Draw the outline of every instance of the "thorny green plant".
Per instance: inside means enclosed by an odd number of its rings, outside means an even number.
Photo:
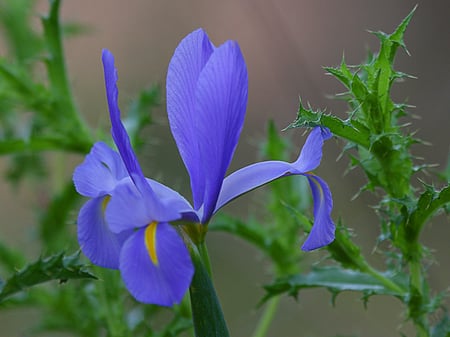
[[[423,262],[430,253],[420,240],[422,231],[432,218],[442,211],[448,213],[450,206],[449,167],[442,175],[442,187],[422,182],[420,188],[412,187],[418,171],[427,170],[427,165],[416,161],[410,150],[411,145],[420,142],[412,133],[407,133],[398,120],[402,117],[408,118],[408,105],[391,101],[391,89],[396,81],[410,76],[394,69],[395,55],[400,50],[406,51],[404,35],[414,13],[414,9],[391,34],[374,32],[380,42],[380,49],[360,65],[351,66],[342,61],[340,66],[326,68],[327,72],[341,82],[346,91],[338,97],[348,102],[348,117],[344,119],[300,105],[297,118],[288,128],[325,126],[344,143],[343,155],[349,157],[351,169],[361,169],[368,179],[360,192],[373,193],[379,200],[376,210],[379,220],[380,235],[377,240],[377,250],[384,254],[387,263],[384,270],[375,269],[362,253],[345,224],[346,214],[338,223],[335,241],[326,247],[329,258],[326,264],[319,263],[309,270],[298,246],[298,238],[312,229],[311,202],[305,196],[306,180],[291,177],[272,183],[266,190],[267,212],[262,216],[253,215],[243,220],[230,215],[219,215],[209,225],[209,230],[226,232],[241,238],[261,251],[271,263],[272,283],[265,286],[266,294],[260,304],[265,309],[252,336],[266,337],[283,295],[297,296],[305,288],[325,288],[331,291],[333,298],[343,291],[359,291],[366,304],[370,297],[381,294],[397,298],[404,306],[405,318],[413,323],[419,336],[445,337],[450,335],[450,322],[445,303],[449,293],[430,289]],[[75,25],[62,25],[59,20],[60,0],[49,1],[49,14],[42,17],[43,35],[37,34],[31,27],[33,0],[22,0],[1,3],[0,18],[9,53],[0,58],[0,153],[8,158],[7,179],[16,186],[28,176],[38,176],[51,186],[45,209],[37,216],[36,230],[43,255],[30,262],[20,248],[9,245],[0,237],[0,310],[5,311],[13,308],[38,307],[45,315],[32,332],[67,331],[78,336],[165,336],[192,335],[195,327],[196,336],[229,336],[223,318],[192,320],[192,310],[195,317],[207,318],[209,314],[222,315],[221,310],[211,311],[211,307],[220,306],[217,296],[210,301],[193,301],[193,308],[187,298],[170,309],[138,303],[126,292],[118,272],[91,266],[79,252],[73,228],[74,212],[80,207],[81,198],[75,191],[71,180],[64,181],[62,159],[69,154],[86,155],[97,137],[112,143],[104,131],[92,130],[83,119],[74,101],[66,69],[62,42],[65,35],[84,29]],[[155,86],[142,91],[127,110],[125,123],[133,145],[138,152],[143,128],[153,123],[150,112],[160,101],[160,90]],[[277,133],[273,123],[269,123],[267,139],[262,148],[264,157],[273,160],[288,160],[295,149]],[[201,289],[199,296],[214,290],[208,271],[201,261],[193,259],[197,272],[193,282]],[[48,151],[55,155],[54,165],[48,165],[43,157]],[[39,64],[46,65],[45,79],[36,75]],[[44,286],[46,282],[58,282],[58,287]]]

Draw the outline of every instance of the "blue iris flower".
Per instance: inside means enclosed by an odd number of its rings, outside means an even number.
[[[247,101],[248,81],[246,65],[237,42],[228,41],[218,47],[213,46],[204,30],[198,29],[184,38],[176,49],[169,65],[167,77],[167,109],[171,130],[184,163],[189,173],[193,198],[193,206],[177,192],[158,182],[144,177],[121,120],[118,104],[117,74],[113,56],[107,49],[102,53],[107,98],[112,126],[112,136],[119,152],[100,142],[96,143],[81,165],[74,170],[74,181],[77,191],[82,195],[90,198],[81,209],[78,218],[78,238],[82,251],[96,265],[119,270],[127,288],[138,301],[166,306],[180,302],[189,287],[194,271],[188,248],[203,241],[211,217],[223,206],[244,193],[284,176],[303,175],[307,177],[313,194],[315,219],[311,232],[301,248],[307,251],[319,248],[333,241],[335,226],[331,218],[332,202],[331,193],[326,183],[311,172],[320,164],[323,142],[332,136],[328,129],[317,127],[312,130],[297,160],[292,163],[280,161],[266,161],[247,166],[225,177],[228,168],[237,144],[244,120]]]

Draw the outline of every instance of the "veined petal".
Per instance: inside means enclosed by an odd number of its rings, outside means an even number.
[[[122,277],[127,288],[134,297],[140,302],[165,306],[171,306],[180,302],[188,289],[190,285],[194,271],[189,253],[182,239],[175,229],[167,223],[157,223],[153,233],[146,232],[146,228],[139,229],[126,241],[122,249],[120,257],[120,269]],[[151,238],[146,238],[146,235],[155,235]],[[149,244],[154,246],[148,247]]]
[[[203,211],[202,222],[207,222],[214,211],[223,180],[235,150],[244,121],[248,92],[248,79],[246,65],[238,44],[233,41],[227,41],[213,52],[200,75],[197,84],[195,109],[196,115],[196,127],[197,133],[196,138],[199,144],[201,159],[197,165],[197,169],[205,179],[203,203]]]
[[[201,206],[203,196],[204,178],[198,166],[202,165],[201,160],[198,133],[198,117],[195,110],[195,92],[200,74],[206,63],[213,52],[214,47],[210,41],[207,35],[202,29],[198,29],[185,37],[177,47],[171,60],[168,69],[166,85],[167,99],[167,109],[171,130],[181,156],[190,176],[195,207]]]
[[[109,196],[92,199],[86,202],[81,209],[79,213],[77,227],[79,244],[83,253],[89,258],[92,263],[102,267],[115,269],[119,269],[119,255],[121,247],[124,242],[133,231],[127,231],[117,234],[110,231],[104,219],[104,210],[109,198]]]
[[[118,91],[116,83],[118,79],[117,72],[114,65],[114,56],[109,50],[103,49],[102,58],[104,68],[104,72],[106,92],[112,127],[112,136],[124,163],[131,178],[144,199],[148,201],[149,208],[151,208],[151,213],[155,215],[157,219],[165,219],[167,214],[170,210],[164,208],[149,185],[146,181],[135,154],[132,148],[129,137],[120,119],[120,110],[118,104]],[[179,217],[178,213],[172,212],[172,220]]]
[[[312,229],[302,247],[302,250],[307,251],[313,250],[327,245],[333,241],[335,237],[335,225],[331,218],[331,213],[333,205],[332,195],[326,183],[320,178],[314,175],[307,175],[312,192],[314,204],[314,223]]]
[[[127,174],[125,167],[119,154],[102,142],[95,143],[90,152],[85,158],[84,162],[75,168],[73,179],[77,192],[84,196],[95,198],[109,193],[113,190],[118,181],[126,176]]]

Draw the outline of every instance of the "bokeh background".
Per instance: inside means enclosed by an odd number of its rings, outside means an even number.
[[[380,30],[391,33],[417,3],[418,8],[404,38],[411,56],[400,50],[396,65],[397,69],[418,77],[395,86],[394,94],[398,101],[406,101],[416,108],[409,110],[415,117],[411,129],[418,130],[417,136],[429,142],[430,146],[416,146],[412,149],[416,155],[438,165],[435,170],[442,170],[446,165],[449,151],[450,101],[450,3],[446,0],[411,1],[407,0],[345,0],[337,1],[315,0],[249,0],[207,1],[193,0],[177,1],[133,0],[129,1],[107,0],[65,0],[62,5],[62,21],[80,23],[88,28],[86,34],[66,40],[65,46],[70,78],[80,109],[93,127],[109,128],[102,76],[101,48],[109,48],[115,55],[119,74],[120,102],[123,107],[144,87],[156,83],[164,87],[167,66],[175,47],[186,34],[202,26],[216,45],[230,39],[238,40],[247,63],[249,74],[249,100],[245,125],[231,170],[258,160],[258,143],[264,138],[267,120],[273,119],[280,131],[295,119],[299,98],[313,106],[344,117],[346,106],[328,97],[344,90],[336,80],[326,75],[323,66],[338,66],[344,54],[347,63],[358,64],[365,58],[367,49],[378,50],[378,40],[366,30]],[[330,294],[323,290],[310,290],[302,293],[297,302],[286,297],[269,333],[271,337],[320,336],[398,336],[399,327],[412,336],[413,332],[400,314],[400,303],[390,298],[372,297],[366,310],[358,296],[348,293],[339,296],[333,309]],[[208,238],[216,284],[232,336],[245,337],[250,335],[261,312],[256,304],[264,293],[261,286],[269,280],[266,261],[248,244],[224,234],[211,233]],[[351,202],[351,198],[365,181],[357,171],[343,175],[347,165],[346,159],[336,161],[343,144],[333,140],[326,143],[322,163],[317,172],[329,183],[334,195],[334,218],[342,217],[347,225],[353,229],[365,252],[376,265],[379,258],[372,252],[378,229],[372,205],[377,201],[366,194]],[[141,157],[147,176],[156,177],[188,194],[189,181],[169,131],[163,103],[154,115],[157,125],[149,128],[149,140]],[[33,216],[37,203],[35,192],[22,188],[14,192],[6,183],[0,182],[0,234],[12,244],[24,247],[31,256],[39,255],[39,249],[31,245]],[[429,276],[433,289],[439,291],[448,287],[450,278],[449,257],[449,220],[440,215],[424,232],[425,243],[436,252],[436,260],[429,266]],[[0,337],[22,336],[24,321],[32,320],[34,312],[12,312],[0,314]],[[257,193],[227,207],[226,211],[245,215],[261,207]],[[304,141],[302,130],[290,130],[282,133],[300,147]],[[48,1],[36,1],[36,29],[41,30],[37,15],[47,12]],[[320,256],[312,252],[309,257],[313,262]],[[5,159],[0,157],[0,170],[5,167]],[[430,184],[436,178],[423,176]],[[71,169],[83,158],[75,158]]]

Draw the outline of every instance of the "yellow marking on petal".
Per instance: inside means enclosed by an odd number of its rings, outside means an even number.
[[[101,210],[102,208],[102,212],[104,215],[105,211],[105,210],[111,198],[111,196],[110,195],[106,195],[102,201]]]
[[[319,196],[320,200],[324,200],[325,196],[324,197],[324,192],[322,187],[318,180],[316,179],[314,174],[312,172],[308,172],[309,175],[314,184],[318,189],[319,193]]]
[[[146,248],[151,259],[153,264],[157,267],[159,263],[156,251],[156,233],[157,225],[158,223],[154,221],[147,226],[145,230],[145,242]]]

